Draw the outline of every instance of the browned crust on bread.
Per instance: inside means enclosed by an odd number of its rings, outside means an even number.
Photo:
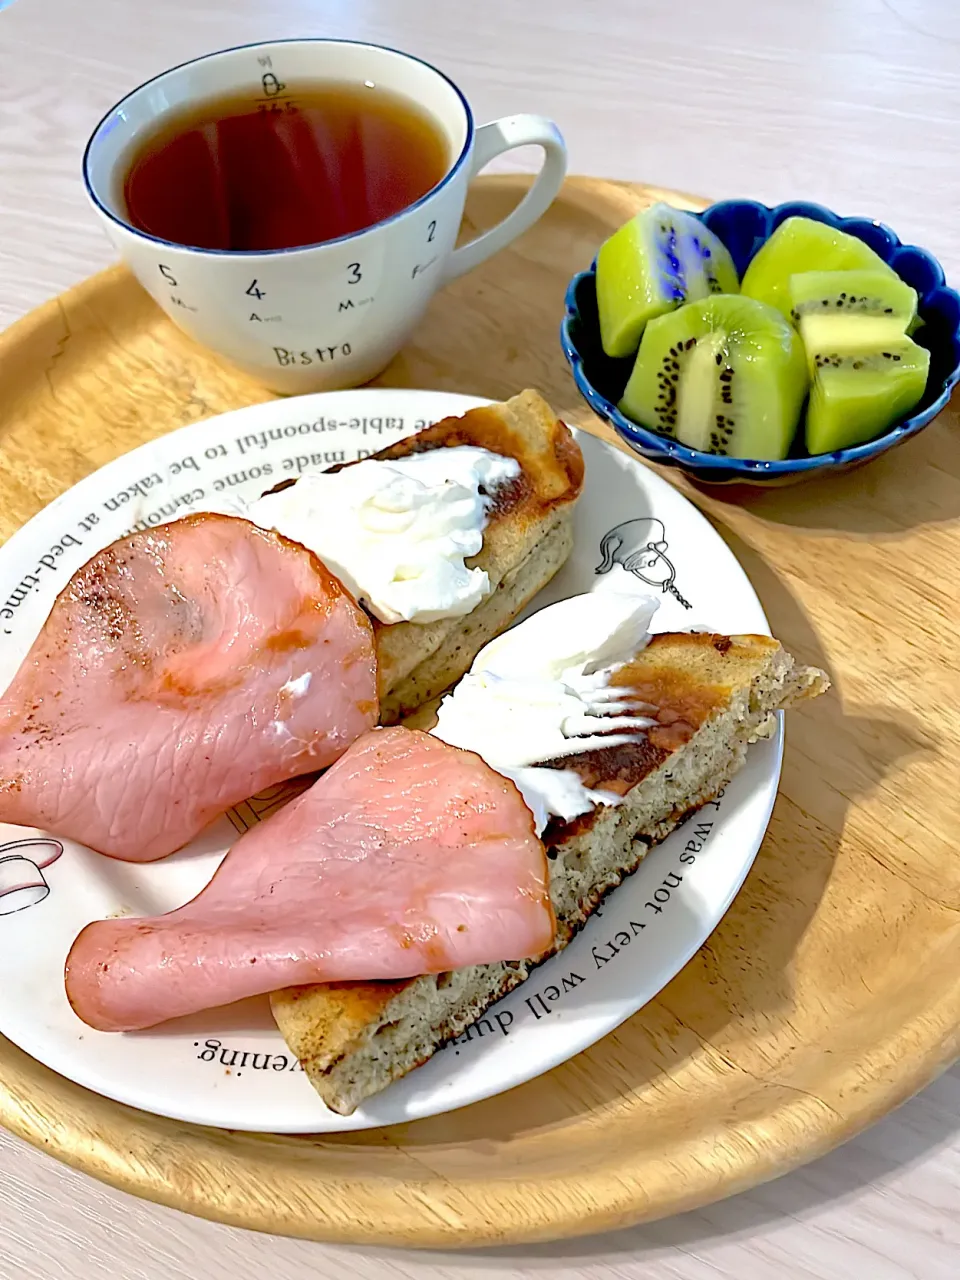
[[[754,669],[758,661],[781,647],[769,637],[756,635],[733,637],[696,632],[654,634],[648,645],[614,675],[610,684],[629,689],[645,708],[643,715],[658,722],[632,742],[542,762],[545,767],[574,770],[587,787],[625,795],[666,762],[670,754],[689,741],[710,716],[727,703],[733,689]],[[544,842],[556,844],[588,829],[599,813],[594,810],[568,823],[552,820],[544,834]]]
[[[310,1030],[298,1043],[298,1057],[305,1069],[309,1065],[323,1069],[352,1051],[358,1042],[359,1033],[373,1021],[381,1019],[391,1000],[407,989],[417,978],[399,982],[335,983],[323,985],[323,1000],[313,998],[318,986],[310,985],[289,988],[281,994],[289,1013],[296,1017],[298,1004],[309,1005]]]
[[[537,539],[552,525],[551,513],[576,501],[582,490],[584,471],[583,456],[568,427],[558,419],[546,401],[536,392],[528,389],[505,403],[476,408],[459,417],[448,417],[392,444],[372,456],[376,460],[396,459],[442,448],[465,446],[480,447],[517,461],[522,471],[515,481],[496,489],[480,554],[468,561],[468,565],[496,571],[496,554],[505,538],[521,546],[526,544],[532,531]],[[389,625],[373,619],[375,632],[391,629]]]
[[[390,445],[372,456],[379,460],[396,459],[441,448],[464,446],[481,447],[499,455],[516,459],[523,472],[514,483],[502,487],[496,495],[489,524],[508,515],[528,519],[538,519],[554,506],[575,500],[582,488],[584,473],[583,457],[568,427],[559,420],[545,400],[535,391],[527,390],[503,403],[475,408],[458,417],[448,417]],[[528,426],[533,422],[537,427],[536,437],[532,436]]]

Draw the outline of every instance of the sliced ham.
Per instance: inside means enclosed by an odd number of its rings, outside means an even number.
[[[449,746],[428,734],[397,727],[364,734],[324,776],[280,813],[242,836],[199,897],[163,917],[101,920],[86,927],[74,944],[66,964],[66,992],[77,1015],[97,1030],[138,1030],[180,1016],[293,985],[329,981],[400,979],[477,964],[521,959],[544,952],[555,935],[545,852],[517,788],[472,753]]]
[[[310,551],[243,520],[223,515],[195,515],[114,542],[76,573],[57,600],[43,629],[0,702],[0,821],[34,826],[74,839],[113,857],[140,862],[164,857],[187,842],[218,814],[268,785],[327,766],[378,719],[373,631],[365,614]]]

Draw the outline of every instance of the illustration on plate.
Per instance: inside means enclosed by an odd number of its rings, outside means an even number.
[[[263,821],[313,785],[319,775],[314,773],[300,776],[274,785],[240,803],[226,811],[226,816],[239,834],[243,834],[254,826]]]
[[[13,914],[43,901],[50,894],[50,888],[42,872],[63,854],[63,845],[57,840],[46,837],[29,837],[0,845],[0,916]]]
[[[676,570],[666,554],[668,547],[663,521],[653,517],[638,517],[621,522],[603,536],[600,546],[602,560],[595,570],[598,575],[610,572],[617,563],[645,584],[674,596],[685,609],[691,609],[691,605],[680,593],[675,584]]]

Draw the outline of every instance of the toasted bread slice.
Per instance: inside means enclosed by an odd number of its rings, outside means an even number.
[[[453,685],[467,671],[481,648],[508,626],[563,565],[571,552],[573,508],[583,488],[584,466],[582,454],[571,433],[537,391],[525,390],[507,401],[470,410],[460,417],[448,417],[371,455],[371,460],[395,459],[430,450],[463,445],[478,446],[518,461],[522,475],[498,491],[484,534],[481,552],[466,562],[487,572],[491,591],[470,614],[427,623],[407,622],[388,624],[373,619],[378,658],[378,677],[382,725],[396,722]],[[297,483],[292,479],[274,486],[273,493]],[[335,472],[358,463],[350,461],[330,468]]]
[[[372,455],[377,460],[397,459],[428,450],[461,445],[475,445],[518,460],[522,475],[499,491],[484,534],[483,549],[467,563],[487,571],[492,592],[469,615],[420,624],[415,622],[387,624],[374,620],[378,657],[382,724],[392,723],[453,685],[469,668],[479,649],[506,627],[562,566],[572,550],[572,512],[583,485],[584,459],[571,433],[537,391],[527,390],[505,402],[470,410],[461,417],[447,418]]]
[[[393,983],[358,983],[291,988],[271,996],[273,1012],[282,1034],[326,1104],[339,1114],[349,1114],[364,1100],[429,1059],[437,1049],[477,1020],[495,1001],[525,980],[535,966],[566,945],[608,892],[634,871],[648,851],[727,784],[746,757],[748,744],[773,733],[776,712],[825,690],[830,683],[820,670],[798,666],[777,641],[761,636],[726,637],[706,634],[669,633],[659,635],[615,676],[615,682],[636,690],[641,700],[657,708],[658,724],[629,743],[545,763],[577,770],[588,786],[614,790],[625,797],[619,805],[599,807],[567,824],[554,820],[543,833],[551,868],[551,893],[558,929],[550,951],[523,962],[485,965]],[[413,717],[417,727],[431,727],[432,711]]]

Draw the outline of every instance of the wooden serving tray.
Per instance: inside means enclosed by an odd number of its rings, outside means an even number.
[[[960,1053],[960,857],[955,850],[960,772],[960,443],[957,402],[918,439],[858,472],[773,492],[688,494],[704,509],[749,572],[776,633],[798,657],[830,670],[835,691],[790,720],[781,792],[767,837],[741,894],[708,943],[656,1000],[592,1049],[546,1076],[458,1113],[384,1130],[311,1139],[220,1132],[153,1117],[98,1097],[50,1072],[0,1037],[0,1122],[36,1146],[120,1188],[190,1212],[250,1228],[328,1240],[437,1246],[526,1241],[596,1231],[685,1210],[751,1186],[822,1154],[922,1087]],[[131,277],[116,267],[38,309],[0,338],[0,540],[69,486],[114,456],[184,423],[269,397],[258,385],[226,368],[175,331]],[[438,295],[414,342],[379,380],[387,385],[441,388],[502,398],[528,385],[539,387],[567,419],[606,434],[578,397],[557,340],[565,285],[615,226],[654,197],[697,208],[696,200],[644,187],[575,178],[540,224],[519,243]],[[485,227],[520,197],[525,178],[481,178],[471,194],[467,222]]]

